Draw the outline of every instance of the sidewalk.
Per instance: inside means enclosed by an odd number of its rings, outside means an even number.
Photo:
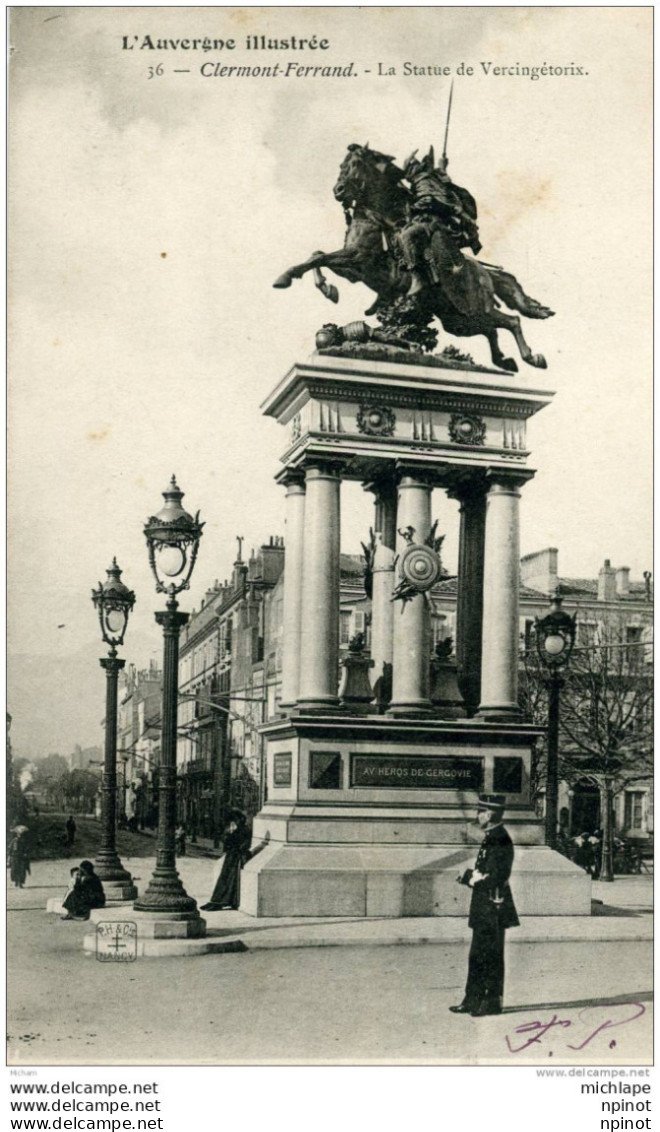
[[[342,917],[257,919],[236,911],[204,912],[207,925],[206,951],[249,951],[290,948],[353,946],[383,946],[466,943],[471,939],[466,917],[371,919]],[[592,915],[588,917],[552,916],[523,918],[520,928],[508,932],[508,943],[650,941],[653,937],[653,877],[645,875],[620,877],[610,884],[595,882],[592,889]],[[62,893],[66,887],[69,863],[65,861],[35,862],[28,889],[9,889],[9,910],[46,909],[46,900]],[[177,867],[187,891],[201,905],[208,900],[218,869],[218,862],[212,859],[186,856],[177,860]],[[146,887],[155,864],[154,859],[142,857],[123,860],[141,891]],[[108,909],[108,919],[130,919],[131,904]],[[193,953],[195,940],[188,949]]]

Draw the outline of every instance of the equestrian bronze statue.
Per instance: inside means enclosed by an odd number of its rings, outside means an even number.
[[[326,268],[342,278],[367,285],[377,296],[365,314],[377,316],[383,329],[371,337],[385,341],[398,340],[402,349],[426,348],[435,341],[435,333],[427,329],[435,317],[447,333],[460,337],[486,335],[494,365],[511,372],[518,368],[514,359],[505,356],[499,346],[498,330],[507,330],[513,335],[523,360],[534,367],[546,368],[544,355],[532,352],[523,334],[519,315],[535,319],[549,318],[554,312],[527,295],[513,275],[476,257],[481,250],[474,197],[448,177],[446,152],[436,164],[433,149],[419,161],[414,153],[399,169],[393,158],[362,145],[351,144],[341,166],[333,194],[345,211],[346,231],[343,249],[328,253],[318,252],[284,272],[273,285],[283,289],[310,270],[324,296],[337,303],[338,289],[326,280],[321,269]]]

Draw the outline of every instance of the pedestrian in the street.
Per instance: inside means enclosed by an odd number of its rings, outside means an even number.
[[[66,910],[67,914],[61,918],[65,920],[88,920],[91,909],[105,907],[105,896],[100,878],[96,875],[92,862],[88,860],[83,860],[77,869],[71,869],[72,884],[63,901],[63,906]]]
[[[66,834],[66,847],[73,847],[77,828],[73,815],[70,814],[65,824]]]
[[[240,903],[240,871],[250,857],[251,834],[248,828],[246,815],[241,811],[236,810],[229,813],[230,820],[223,839],[224,858],[221,871],[209,902],[202,906],[202,910],[209,911],[220,910],[224,908],[237,909]]]
[[[178,856],[186,855],[186,833],[185,828],[180,824],[175,831],[175,851]]]
[[[483,841],[479,849],[474,867],[457,878],[460,883],[471,887],[472,893],[468,923],[473,932],[469,957],[468,974],[464,997],[461,1003],[449,1009],[455,1014],[470,1014],[475,1017],[500,1014],[503,1006],[505,933],[508,928],[520,926],[509,883],[514,856],[513,843],[502,822],[506,801],[504,795],[480,795],[477,810],[477,822],[484,832]]]
[[[25,825],[20,825],[12,828],[8,854],[8,860],[11,880],[16,887],[23,888],[30,871],[29,829]]]

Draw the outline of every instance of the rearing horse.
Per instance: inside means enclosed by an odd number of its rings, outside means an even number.
[[[363,146],[351,145],[341,167],[333,195],[344,207],[347,223],[344,247],[332,253],[315,252],[308,260],[289,269],[275,281],[274,287],[284,288],[310,270],[314,271],[316,283],[328,298],[338,302],[338,289],[327,284],[320,269],[325,267],[351,282],[362,282],[377,294],[376,300],[366,313],[372,314],[408,293],[412,276],[404,261],[398,234],[407,222],[412,195],[403,182],[404,174],[394,163],[392,158]],[[436,281],[426,288],[423,296],[425,308],[438,318],[447,333],[460,337],[484,334],[488,340],[494,365],[514,372],[518,368],[514,359],[505,357],[499,347],[497,332],[501,329],[509,330],[515,339],[523,359],[530,365],[545,369],[545,357],[532,352],[523,335],[519,317],[501,310],[498,301],[528,317],[540,319],[551,317],[553,311],[526,295],[513,275],[463,255],[438,223],[430,239],[429,254],[431,273]]]

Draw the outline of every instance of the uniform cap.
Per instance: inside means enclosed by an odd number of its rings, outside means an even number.
[[[481,794],[478,798],[478,809],[495,811],[506,808],[506,796],[497,794]]]

